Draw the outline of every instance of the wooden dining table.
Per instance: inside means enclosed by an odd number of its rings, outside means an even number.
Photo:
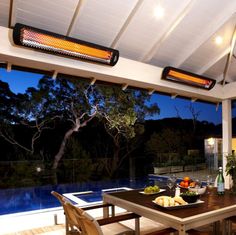
[[[213,223],[214,225],[221,224],[221,227],[215,226],[215,230],[214,234],[225,234],[225,219],[231,216],[236,215],[236,196],[232,194],[229,190],[226,190],[224,195],[218,195],[215,188],[210,194],[206,193],[199,198],[204,203],[198,203],[190,205],[184,207],[166,208],[160,207],[152,201],[157,197],[162,195],[166,195],[166,191],[159,194],[151,195],[147,195],[143,194],[141,189],[139,190],[134,190],[118,192],[108,193],[103,194],[103,203],[109,203],[122,208],[128,211],[133,212],[141,216],[145,217],[163,224],[174,229],[178,230],[179,234],[182,235],[186,234],[187,230],[195,228]],[[104,211],[104,216],[107,216],[108,211]]]

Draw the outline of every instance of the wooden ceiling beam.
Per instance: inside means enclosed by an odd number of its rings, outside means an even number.
[[[230,47],[229,47],[227,48],[226,48],[223,52],[219,54],[214,58],[207,63],[207,64],[195,73],[199,74],[203,74],[204,73],[209,69],[215,64],[228,54],[229,54],[230,50]]]
[[[138,0],[138,1],[128,16],[126,20],[122,26],[118,33],[113,41],[110,46],[112,48],[116,48],[120,39],[124,33],[127,29],[130,23],[137,12],[140,8],[144,1],[145,0]]]
[[[167,29],[165,33],[161,36],[161,38],[156,41],[147,51],[147,53],[139,60],[142,62],[148,63],[153,57],[162,44],[170,35],[181,22],[184,18],[189,12],[196,1],[197,0],[191,0],[193,1],[189,1],[189,2],[184,8],[181,12],[173,21],[173,23],[170,28]]]
[[[232,6],[232,4],[225,10],[224,10],[222,14],[218,16],[217,15],[215,20],[204,29],[202,29],[202,31],[201,36],[196,38],[195,40],[191,38],[191,45],[187,47],[185,47],[185,50],[178,56],[176,61],[173,65],[173,67],[179,67],[192,56],[197,49],[198,49],[218,31],[233,17],[235,17],[234,8],[235,10],[236,5],[236,1],[233,3],[235,7]]]
[[[228,55],[224,71],[223,76],[223,85],[225,85],[227,79],[228,71],[231,63],[232,57],[233,59],[233,54],[236,42],[236,24],[234,30],[233,35],[231,40],[230,53]]]
[[[78,22],[78,19],[79,13],[83,4],[84,4],[84,0],[78,0],[78,2],[72,18],[66,34],[66,36],[69,36],[74,26],[75,22]]]

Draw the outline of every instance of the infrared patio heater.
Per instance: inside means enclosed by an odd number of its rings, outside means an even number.
[[[77,39],[72,38],[44,30],[39,29],[29,26],[18,23],[16,23],[13,29],[13,40],[16,45],[37,49],[41,51],[46,52],[51,54],[55,54],[82,60],[90,61],[104,64],[108,65],[113,66],[118,62],[119,56],[119,51],[114,49],[95,44]]]
[[[212,79],[182,70],[176,68],[170,67],[165,67],[162,74],[162,79],[169,81],[195,87],[204,89],[209,90],[213,88],[216,82],[216,81]]]

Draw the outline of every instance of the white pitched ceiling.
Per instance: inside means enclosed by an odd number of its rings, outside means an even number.
[[[117,0],[56,0],[52,1],[46,0],[0,0],[0,26],[13,27],[16,22],[29,25],[61,34],[106,46],[118,48],[121,56],[127,58],[162,67],[168,66],[172,66],[208,76],[221,82],[224,77],[224,72],[227,60],[231,47],[231,43],[236,22],[236,1],[232,0],[132,0],[125,1]],[[226,82],[232,82],[236,81],[236,59],[234,54],[231,58],[226,78]],[[165,11],[164,17],[158,20],[154,15],[154,10],[157,4],[161,4]],[[219,47],[214,42],[214,38],[219,35],[223,37],[223,42]]]

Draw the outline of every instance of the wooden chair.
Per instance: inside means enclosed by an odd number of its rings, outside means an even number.
[[[115,234],[119,235],[123,234],[128,235],[134,234],[138,235],[139,233],[139,216],[133,213],[128,213],[117,216],[115,216],[97,220],[84,211],[80,208],[76,207],[67,201],[64,205],[68,214],[68,219],[69,223],[76,227],[79,232],[78,234],[85,235],[110,235]],[[136,227],[135,231],[117,222],[128,220],[130,219],[135,219],[136,221]]]
[[[65,221],[66,235],[68,235],[72,233],[73,231],[73,225],[70,225],[68,222],[68,217],[66,211],[66,207],[65,209],[64,205],[67,200],[64,196],[55,191],[51,191],[51,194],[56,197],[63,207],[65,216]]]
[[[59,200],[63,207],[65,216],[66,234],[66,235],[79,234],[87,234],[84,232],[82,232],[82,227],[83,225],[79,223],[78,216],[86,215],[88,217],[90,216],[91,220],[96,221],[95,219],[85,212],[85,210],[98,209],[98,208],[111,207],[112,209],[112,217],[107,218],[98,220],[99,225],[105,225],[107,226],[103,226],[104,234],[136,234],[138,235],[140,233],[139,228],[139,220],[140,216],[135,214],[136,213],[126,213],[118,216],[114,216],[114,206],[110,204],[103,204],[87,207],[82,209],[78,207],[73,206],[64,196],[54,191],[50,192],[54,196]],[[118,222],[126,220],[130,220],[128,219],[134,219],[135,221],[135,231],[125,226],[118,223]],[[111,233],[111,231],[117,232],[118,233]],[[94,233],[89,233],[92,234]]]

